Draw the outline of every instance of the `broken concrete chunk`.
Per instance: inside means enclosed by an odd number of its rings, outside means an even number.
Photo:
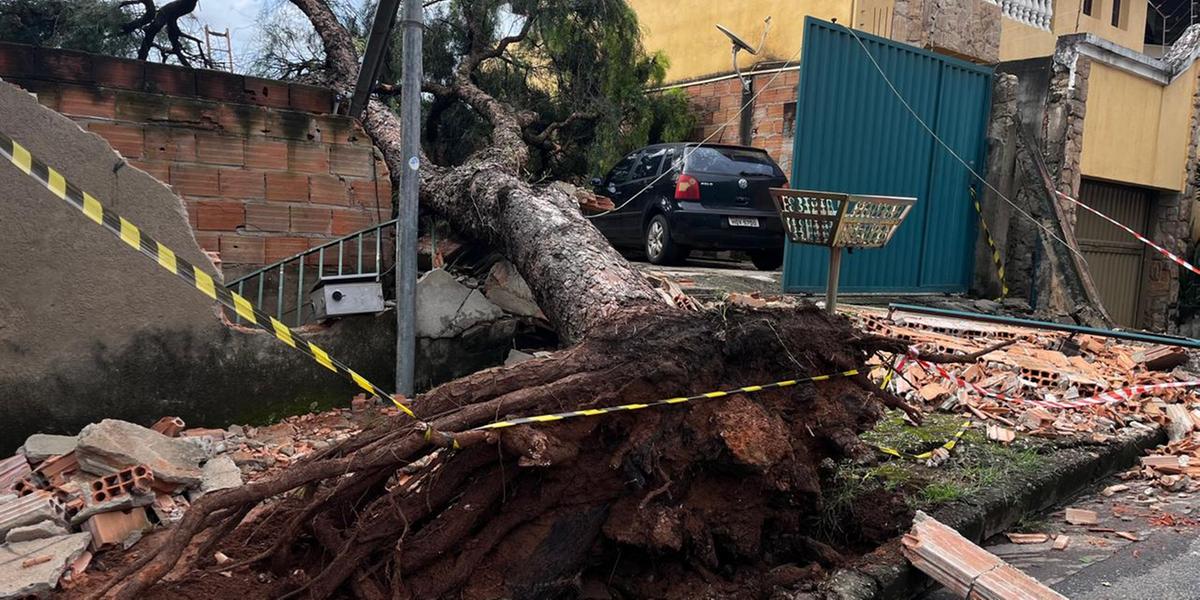
[[[6,535],[10,530],[48,520],[62,524],[66,522],[65,510],[62,504],[45,491],[38,490],[30,494],[0,505],[0,536]]]
[[[84,553],[91,540],[90,533],[79,533],[52,538],[5,544],[0,547],[0,599],[36,597],[40,598],[49,596],[57,585],[65,569]],[[26,562],[30,562],[29,566],[22,566]]]
[[[484,284],[483,291],[487,299],[505,311],[512,314],[526,317],[544,319],[545,317],[535,301],[531,290],[512,264],[504,259],[493,265]]]
[[[478,291],[465,286],[443,269],[435,269],[421,277],[417,283],[417,309],[415,328],[418,337],[435,339],[454,337],[477,324],[496,320],[504,316],[504,312]]]
[[[202,449],[188,440],[172,438],[144,427],[120,420],[107,419],[98,423],[89,425],[81,431],[76,453],[81,469],[99,475],[111,474],[135,464],[143,464],[149,467],[158,481],[195,486],[200,484],[202,478],[200,464],[206,457]]]
[[[27,438],[22,448],[22,452],[30,463],[39,463],[51,457],[71,453],[77,445],[77,436],[42,434],[38,433]]]
[[[535,356],[515,349],[511,349],[504,363],[504,366],[509,366],[530,360]]]
[[[238,487],[243,484],[240,469],[232,458],[228,456],[219,456],[206,462],[202,470],[202,481],[200,487],[202,494],[217,490]]]
[[[31,525],[13,528],[7,534],[5,538],[6,543],[14,543],[47,538],[69,534],[70,532],[59,523],[52,520],[44,520]]]

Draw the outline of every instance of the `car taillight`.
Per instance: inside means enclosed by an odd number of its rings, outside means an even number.
[[[674,198],[678,200],[700,201],[700,188],[699,183],[694,177],[684,174],[678,177]]]

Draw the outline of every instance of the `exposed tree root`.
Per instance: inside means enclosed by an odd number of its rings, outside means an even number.
[[[281,575],[276,596],[322,598],[347,594],[362,598],[543,597],[572,592],[591,571],[601,572],[628,595],[641,596],[640,566],[621,558],[653,556],[691,586],[712,586],[768,570],[786,557],[814,555],[800,523],[820,502],[819,462],[866,451],[856,436],[879,418],[883,405],[904,406],[860,375],[684,405],[486,432],[469,430],[497,419],[652,400],[809,375],[834,373],[861,366],[873,351],[903,352],[903,342],[857,334],[843,318],[830,318],[814,308],[696,313],[641,308],[621,312],[611,325],[555,356],[478,374],[437,388],[414,403],[418,412],[439,434],[432,437],[401,416],[263,481],[200,498],[163,544],[113,579],[113,598],[139,598],[171,569],[201,531],[216,531],[202,543],[205,556],[218,546],[237,561],[235,569],[271,570]],[[297,489],[306,491],[275,502],[270,526],[261,529],[272,541],[264,551],[248,552],[240,544],[254,527],[237,527],[252,507]],[[444,447],[451,439],[460,442],[458,451]]]

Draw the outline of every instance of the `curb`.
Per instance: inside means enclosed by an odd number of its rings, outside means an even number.
[[[1054,465],[1036,476],[986,492],[969,504],[955,503],[938,509],[933,516],[975,543],[979,543],[1010,528],[1024,516],[1043,511],[1082,492],[1097,480],[1132,466],[1145,451],[1166,442],[1165,431],[1159,427],[1152,429],[1139,429],[1106,445],[1063,449],[1053,454]],[[931,588],[934,582],[902,558],[898,537],[859,559],[855,565],[835,571],[820,588],[830,600],[907,600]]]

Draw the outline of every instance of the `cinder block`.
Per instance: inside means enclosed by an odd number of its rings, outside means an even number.
[[[219,173],[219,187],[221,195],[228,198],[251,199],[260,199],[264,197],[264,177],[262,173],[240,169],[222,169]]]
[[[151,62],[144,63],[145,90],[152,93],[191,97],[196,95],[194,70],[177,66]]]
[[[147,62],[106,56],[92,55],[92,74],[96,83],[103,86],[121,89],[134,90],[142,90],[145,85],[145,66]]]
[[[331,231],[334,235],[345,235],[365,228],[374,223],[371,214],[356,210],[334,210],[332,214]]]
[[[222,234],[220,240],[220,252],[223,263],[229,264],[260,265],[265,263],[265,239],[241,236],[234,234]]]
[[[307,202],[309,198],[309,183],[307,175],[294,173],[266,173],[266,199],[273,201]]]
[[[221,165],[231,165],[240,166],[244,164],[244,139],[240,136],[229,136],[206,133],[197,133],[196,137],[197,145],[197,160],[205,163]]]
[[[298,237],[268,237],[265,242],[265,263],[272,263],[280,261],[303,252],[309,248],[309,239]]]
[[[170,168],[170,183],[177,193],[195,196],[214,196],[218,194],[218,174],[217,169],[211,167],[173,164]]]
[[[197,209],[197,225],[199,229],[213,231],[225,231],[232,232],[245,225],[245,208],[242,203],[234,202],[210,201],[200,201],[196,203]]]
[[[228,102],[242,102],[244,90],[244,76],[218,71],[197,69],[195,72],[196,92],[198,96]]]
[[[100,135],[117,151],[124,157],[128,159],[138,159],[142,157],[144,142],[142,127],[112,123],[93,122],[88,125],[88,130]]]
[[[196,140],[193,132],[187,129],[149,126],[143,128],[144,145],[143,155],[148,159],[190,162],[196,160]]]
[[[373,177],[374,155],[370,148],[339,144],[330,146],[330,162],[332,170],[335,174],[357,177]]]
[[[299,84],[289,84],[289,105],[295,110],[322,114],[331,112],[333,101],[332,91],[328,89]]]
[[[180,433],[186,426],[184,421],[180,417],[174,416],[164,416],[158,420],[155,424],[151,426],[151,429],[169,437],[178,437]]]
[[[328,146],[321,144],[298,142],[289,142],[289,170],[297,173],[316,174],[329,174]]]
[[[286,170],[288,166],[288,147],[286,142],[255,136],[246,139],[245,154],[245,167],[264,170]]]
[[[122,542],[135,532],[147,530],[151,527],[144,507],[138,507],[120,511],[116,511],[97,514],[88,518],[83,525],[84,529],[92,534],[92,546],[93,550]]]
[[[334,175],[311,175],[310,180],[310,201],[316,204],[323,204],[343,206],[349,206],[349,191],[345,181]]]
[[[291,206],[291,221],[290,230],[299,233],[319,233],[328,234],[331,226],[331,209],[307,206]]]
[[[284,204],[268,203],[245,204],[246,218],[246,227],[251,231],[274,232],[287,232],[290,228],[290,207]],[[268,246],[268,255],[271,250]]]
[[[243,96],[246,101],[254,104],[276,108],[286,108],[290,106],[289,84],[283,82],[246,76],[244,80],[244,91]]]
[[[84,116],[111,119],[115,119],[115,93],[101,88],[88,88],[71,85],[66,85],[61,88],[59,100],[59,111],[70,116]]]
[[[149,94],[135,91],[119,90],[116,93],[116,118],[140,124],[160,122],[168,120],[170,113],[170,103],[168,97],[156,94]]]

